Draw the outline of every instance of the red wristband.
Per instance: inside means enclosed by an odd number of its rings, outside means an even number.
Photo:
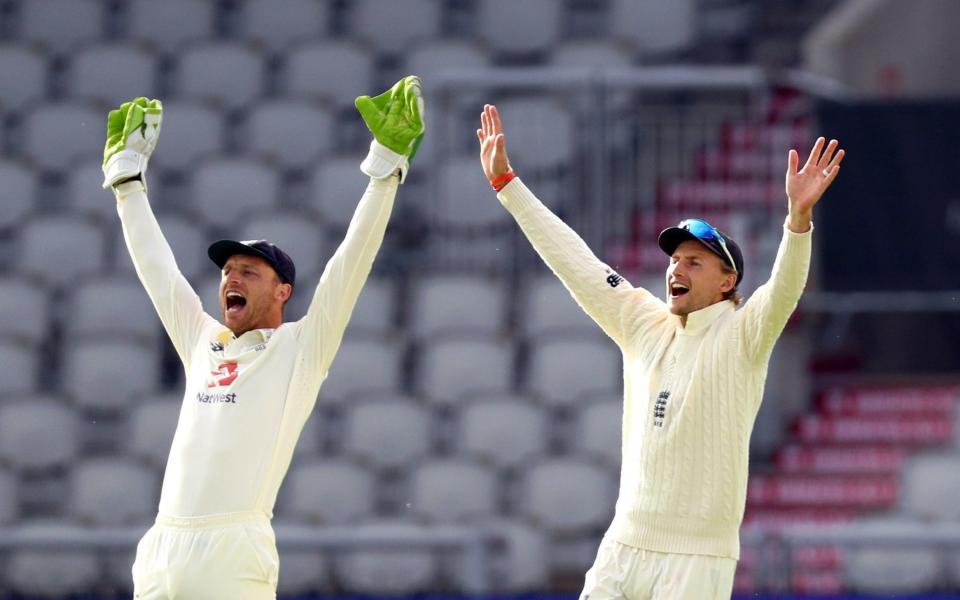
[[[490,181],[491,185],[495,191],[499,192],[501,190],[511,181],[516,177],[516,173],[511,169],[511,170],[497,177]]]

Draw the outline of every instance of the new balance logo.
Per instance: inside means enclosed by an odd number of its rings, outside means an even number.
[[[659,427],[663,427],[667,403],[670,395],[670,391],[661,391],[656,399],[654,407],[654,426]]]
[[[606,281],[610,286],[614,288],[618,286],[625,278],[614,272],[612,272],[607,276]]]

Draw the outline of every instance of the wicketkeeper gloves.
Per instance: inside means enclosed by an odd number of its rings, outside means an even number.
[[[388,177],[399,169],[402,183],[424,134],[423,112],[424,108],[420,79],[415,76],[407,76],[399,81],[389,90],[375,97],[361,96],[354,101],[367,126],[374,136],[369,153],[361,165],[361,170],[369,176],[378,179]]]
[[[102,167],[104,175],[103,187],[108,188],[119,182],[140,175],[142,180],[147,169],[149,158],[157,144],[162,118],[162,105],[160,101],[139,97],[132,101],[124,103],[117,109],[109,112],[107,123],[107,136]]]

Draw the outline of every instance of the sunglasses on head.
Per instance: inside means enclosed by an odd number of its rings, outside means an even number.
[[[727,247],[726,241],[724,237],[716,228],[706,221],[699,219],[687,219],[679,223],[678,227],[689,232],[700,240],[716,240],[720,245],[729,261],[730,265],[738,275],[740,275],[734,260]]]

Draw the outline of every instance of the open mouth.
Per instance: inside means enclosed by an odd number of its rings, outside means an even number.
[[[690,288],[678,283],[673,283],[670,287],[670,296],[673,298],[679,297],[688,293]]]
[[[227,292],[225,299],[225,307],[227,313],[236,313],[241,311],[246,306],[246,298],[238,292]]]

